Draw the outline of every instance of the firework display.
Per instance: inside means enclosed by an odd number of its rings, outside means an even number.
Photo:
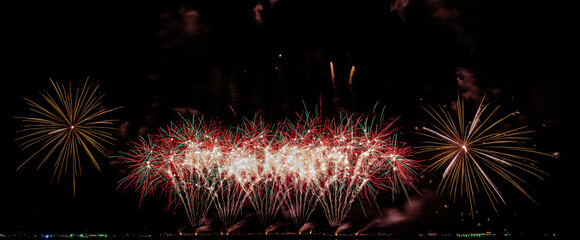
[[[236,223],[245,207],[253,210],[266,233],[271,230],[276,219],[282,216],[291,221],[299,232],[308,230],[311,216],[318,208],[323,213],[329,226],[339,232],[346,226],[345,220],[355,201],[379,208],[377,197],[381,193],[390,195],[393,201],[400,195],[408,199],[410,191],[420,192],[415,186],[423,161],[409,158],[414,154],[410,146],[398,140],[396,130],[382,118],[385,109],[377,116],[358,116],[344,114],[331,118],[323,118],[321,112],[306,112],[291,120],[270,124],[258,115],[235,126],[225,126],[214,120],[207,122],[202,116],[171,123],[154,134],[143,136],[130,144],[130,148],[119,157],[129,169],[128,175],[120,181],[120,186],[135,189],[143,199],[148,196],[168,196],[170,204],[182,206],[193,229],[200,229],[207,225],[206,215],[214,210],[220,220],[223,232],[228,233],[239,227]],[[442,108],[423,107],[434,122],[430,125],[422,127],[418,133],[428,139],[416,148],[417,152],[431,154],[432,163],[424,170],[428,172],[442,172],[438,193],[455,199],[466,199],[473,217],[479,193],[482,193],[497,213],[497,203],[507,204],[497,180],[503,180],[533,201],[523,185],[528,183],[517,172],[523,172],[541,179],[546,174],[534,166],[537,162],[527,154],[544,154],[521,144],[532,131],[525,127],[507,128],[503,131],[497,131],[514,113],[497,118],[498,107],[492,108],[482,100],[472,119],[467,119],[463,101],[458,97],[455,114]],[[57,95],[42,94],[47,106],[25,98],[30,110],[38,116],[20,118],[24,124],[19,140],[23,149],[36,147],[36,151],[20,167],[36,156],[46,153],[38,168],[58,153],[54,167],[54,176],[58,179],[70,171],[74,179],[79,174],[83,152],[99,170],[93,150],[105,155],[105,144],[110,144],[114,139],[109,131],[113,121],[105,116],[115,110],[101,107],[102,95],[97,94],[98,86],[86,83],[75,89],[51,81]]]
[[[497,203],[506,203],[504,195],[495,180],[504,180],[533,201],[532,197],[527,192],[522,185],[526,183],[522,177],[515,174],[519,171],[541,178],[546,174],[534,166],[536,161],[526,156],[526,154],[545,154],[519,144],[521,141],[530,139],[527,135],[533,132],[525,127],[519,127],[502,131],[497,131],[498,127],[517,113],[513,113],[498,118],[493,114],[497,112],[499,106],[492,109],[481,101],[473,118],[467,120],[463,100],[457,99],[457,116],[441,108],[424,108],[436,123],[424,128],[418,133],[429,138],[423,145],[416,148],[418,153],[434,153],[433,163],[425,169],[434,172],[442,171],[442,178],[438,190],[440,194],[447,193],[448,197],[455,199],[460,198],[467,198],[472,214],[476,203],[476,195],[482,191],[497,213]]]
[[[233,231],[244,207],[253,209],[266,232],[278,217],[282,216],[291,221],[299,231],[305,230],[312,214],[317,208],[323,213],[329,226],[339,231],[354,203],[367,204],[378,208],[377,197],[381,192],[392,196],[393,202],[399,194],[409,199],[409,191],[419,192],[415,187],[422,161],[411,159],[413,152],[404,142],[398,141],[396,130],[383,119],[384,107],[379,116],[356,116],[342,114],[333,118],[323,118],[321,112],[306,112],[291,120],[269,124],[258,115],[251,119],[245,119],[238,126],[225,126],[214,120],[208,122],[201,116],[172,123],[153,134],[143,136],[130,144],[130,149],[119,158],[129,167],[130,172],[121,182],[120,186],[135,189],[144,198],[148,196],[169,196],[169,203],[183,206],[191,227],[198,228],[207,224],[206,216],[211,210],[216,212],[226,233]],[[516,113],[497,118],[495,114],[500,107],[491,108],[482,100],[472,119],[467,119],[463,100],[457,99],[456,116],[442,108],[423,108],[435,123],[422,127],[419,133],[429,139],[416,148],[417,152],[431,154],[432,163],[424,170],[430,172],[442,172],[438,190],[440,196],[445,193],[453,199],[466,199],[473,217],[478,195],[482,191],[497,213],[497,203],[507,203],[497,180],[504,180],[533,201],[523,186],[526,182],[518,171],[540,178],[545,174],[534,166],[536,162],[525,154],[545,154],[520,144],[532,131],[525,127],[509,128],[503,132],[495,130]],[[102,108],[97,86],[85,83],[76,89],[52,82],[57,95],[42,94],[47,106],[25,98],[30,110],[38,115],[33,117],[21,117],[24,127],[21,131],[24,135],[18,139],[23,149],[36,147],[36,151],[21,166],[42,153],[46,153],[38,168],[58,152],[53,172],[57,179],[70,171],[74,177],[80,174],[80,159],[84,152],[99,170],[93,150],[105,155],[105,144],[110,144],[113,138],[110,132],[113,120],[105,118],[114,109]]]
[[[75,189],[75,177],[81,174],[81,156],[88,156],[95,168],[100,170],[99,165],[95,157],[94,151],[106,156],[105,144],[111,144],[114,139],[111,132],[115,129],[112,125],[114,120],[107,118],[107,114],[119,108],[108,109],[103,108],[101,103],[103,96],[98,93],[98,85],[90,84],[86,81],[83,85],[73,89],[72,83],[68,85],[56,83],[51,80],[56,95],[46,92],[42,93],[43,103],[24,98],[32,114],[28,117],[17,117],[22,120],[23,126],[19,132],[23,135],[17,139],[23,150],[30,149],[35,149],[34,153],[23,162],[18,169],[34,158],[44,155],[38,165],[38,169],[53,156],[57,154],[53,174],[59,182],[60,177],[70,172],[72,174],[73,190]]]
[[[287,121],[272,125],[266,124],[261,118],[247,119],[237,127],[224,127],[214,121],[206,123],[203,118],[195,118],[170,125],[154,134],[133,143],[131,150],[121,158],[129,165],[130,173],[120,184],[138,190],[142,195],[167,194],[185,206],[192,227],[200,227],[210,207],[214,206],[225,230],[232,226],[244,205],[252,206],[264,228],[283,211],[298,228],[305,224],[318,206],[323,211],[330,226],[337,227],[343,222],[353,203],[356,199],[373,204],[379,192],[406,193],[416,180],[417,162],[407,158],[410,154],[410,148],[396,141],[396,132],[380,118],[343,115],[334,119],[324,119],[317,114],[307,113],[299,116],[297,121]]]

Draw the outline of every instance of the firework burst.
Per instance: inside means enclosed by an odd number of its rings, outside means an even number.
[[[215,208],[227,234],[244,206],[248,205],[253,208],[265,229],[283,208],[298,229],[305,224],[316,207],[320,205],[331,227],[340,226],[357,198],[375,204],[376,194],[381,191],[391,191],[395,194],[407,192],[406,188],[411,187],[416,179],[414,173],[419,166],[407,157],[410,153],[409,148],[398,142],[390,125],[364,117],[342,116],[336,119],[321,119],[318,115],[306,113],[298,116],[298,122],[287,121],[273,125],[266,124],[261,118],[247,119],[236,127],[225,128],[214,124],[204,125],[202,119],[185,120],[180,124],[170,124],[166,129],[132,144],[132,149],[122,158],[132,171],[120,184],[140,190],[142,196],[163,192],[168,193],[184,205],[192,226],[199,226],[211,205]]]
[[[423,127],[419,134],[426,136],[429,140],[425,141],[423,146],[417,147],[417,153],[434,153],[433,162],[425,171],[442,171],[442,179],[438,188],[440,194],[446,193],[451,198],[465,197],[469,203],[470,209],[473,214],[476,203],[476,194],[483,192],[497,213],[497,203],[506,203],[504,195],[495,180],[503,179],[533,201],[531,197],[522,185],[527,182],[512,170],[520,170],[539,178],[546,174],[534,166],[536,161],[525,156],[527,154],[544,154],[531,148],[520,145],[521,141],[530,139],[527,135],[533,132],[526,127],[519,127],[501,132],[495,130],[516,112],[499,118],[494,115],[500,107],[492,108],[482,100],[472,120],[466,118],[463,100],[457,99],[457,113],[456,117],[448,111],[441,107],[437,108],[431,107],[424,109],[431,117],[436,122],[428,127]]]
[[[21,142],[21,150],[35,149],[33,154],[28,157],[18,168],[19,169],[35,157],[43,155],[42,159],[38,165],[38,169],[56,154],[53,174],[59,182],[61,176],[68,173],[72,174],[74,192],[76,176],[81,175],[81,156],[89,157],[93,166],[100,171],[99,165],[95,156],[95,151],[102,155],[106,155],[105,144],[111,144],[114,140],[111,130],[113,130],[112,124],[115,120],[107,118],[107,114],[119,108],[108,109],[103,108],[101,102],[104,95],[98,94],[98,85],[88,84],[88,78],[83,85],[74,89],[70,82],[68,86],[51,81],[55,94],[47,92],[42,93],[42,101],[34,101],[24,97],[24,99],[32,116],[27,117],[18,117],[23,122],[23,128],[18,132],[23,135],[16,140]]]

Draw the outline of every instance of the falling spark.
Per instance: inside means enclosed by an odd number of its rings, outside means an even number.
[[[333,88],[335,88],[335,75],[333,63],[334,62],[330,62],[331,79],[331,80]]]
[[[352,85],[353,81],[352,81],[354,74],[355,70],[355,66],[352,66],[350,72],[349,77],[348,84],[352,89]]]

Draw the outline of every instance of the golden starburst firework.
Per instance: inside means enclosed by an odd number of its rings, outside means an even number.
[[[98,93],[98,84],[89,84],[87,79],[83,85],[73,89],[72,82],[66,86],[50,80],[56,95],[44,91],[41,95],[43,101],[34,101],[24,97],[24,99],[32,116],[26,117],[16,117],[22,120],[22,128],[18,132],[23,134],[15,140],[21,141],[20,146],[22,150],[35,149],[32,154],[17,168],[19,169],[35,157],[42,155],[42,160],[38,165],[37,170],[54,155],[57,154],[54,164],[54,175],[58,182],[63,174],[72,173],[73,191],[75,191],[75,177],[81,174],[81,156],[88,156],[95,168],[101,171],[93,152],[94,151],[106,156],[106,149],[103,144],[112,144],[114,138],[110,130],[115,129],[111,126],[115,120],[107,119],[106,115],[119,108],[107,109],[100,104],[104,95]]]
[[[473,216],[476,194],[484,192],[495,211],[497,212],[496,203],[506,203],[504,196],[495,180],[503,179],[533,201],[531,197],[521,184],[527,183],[524,179],[516,174],[516,172],[524,172],[541,179],[545,173],[535,167],[536,161],[525,155],[534,154],[548,155],[521,145],[521,141],[531,139],[527,136],[533,131],[524,126],[500,132],[494,130],[516,113],[512,113],[498,119],[494,115],[500,107],[492,108],[482,100],[471,122],[465,116],[464,103],[458,97],[457,104],[457,117],[442,107],[437,109],[433,107],[423,108],[431,117],[436,122],[428,127],[423,127],[419,134],[426,136],[429,140],[425,141],[423,146],[417,147],[418,153],[433,153],[433,162],[425,171],[435,172],[444,169],[441,181],[438,188],[439,194],[445,192],[455,200],[458,196],[467,198]]]

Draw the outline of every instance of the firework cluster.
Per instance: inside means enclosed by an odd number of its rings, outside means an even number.
[[[144,197],[154,195],[169,196],[170,203],[183,206],[193,228],[206,225],[206,215],[211,211],[217,212],[226,233],[235,228],[234,223],[244,207],[254,210],[267,233],[274,220],[282,215],[293,222],[300,232],[306,227],[310,217],[317,208],[323,212],[329,225],[339,231],[353,204],[357,201],[380,209],[377,194],[402,195],[409,198],[408,189],[415,191],[420,161],[409,159],[412,149],[404,143],[397,141],[397,132],[382,117],[383,109],[380,116],[366,116],[342,115],[332,118],[323,118],[321,112],[298,114],[295,119],[271,124],[257,116],[252,119],[246,119],[236,126],[225,126],[215,120],[207,122],[201,117],[183,119],[131,143],[129,148],[120,158],[129,169],[129,173],[121,182],[121,186],[135,189]],[[415,129],[425,139],[416,149],[418,156],[424,154],[429,163],[421,173],[441,173],[437,194],[452,199],[453,203],[466,200],[473,219],[480,201],[486,201],[497,213],[499,204],[507,204],[503,185],[509,185],[533,201],[525,187],[529,182],[519,174],[526,174],[542,180],[546,174],[536,166],[538,162],[532,156],[551,156],[524,145],[533,131],[524,126],[511,128],[508,120],[519,112],[497,117],[499,106],[493,108],[482,99],[472,118],[468,116],[462,99],[458,97],[455,108],[439,107],[422,107],[433,121]],[[81,157],[88,157],[95,168],[100,169],[95,154],[106,155],[106,147],[113,142],[113,121],[107,115],[120,108],[107,109],[101,105],[102,95],[98,93],[98,85],[86,82],[78,87],[51,82],[56,94],[42,93],[42,101],[33,101],[24,97],[31,113],[28,117],[18,117],[24,123],[18,139],[23,150],[32,149],[33,153],[19,168],[37,156],[43,158],[37,168],[55,157],[53,174],[57,181],[64,175],[71,173],[75,190],[75,177],[81,174]],[[335,101],[335,109],[340,109],[339,101]],[[353,66],[349,81],[350,85],[354,71]]]
[[[156,134],[149,135],[132,144],[132,149],[121,158],[129,165],[130,173],[122,182],[124,186],[137,189],[143,196],[167,194],[176,202],[184,205],[191,225],[195,227],[203,225],[208,211],[215,209],[226,231],[232,225],[244,206],[251,207],[255,211],[264,227],[282,213],[299,228],[304,225],[317,206],[323,211],[330,226],[335,227],[339,226],[355,201],[374,204],[377,193],[406,194],[416,180],[416,171],[419,167],[418,162],[407,158],[410,154],[410,148],[396,140],[396,132],[380,118],[344,116],[328,120],[309,113],[299,116],[296,121],[287,121],[276,124],[267,124],[258,117],[248,120],[235,127],[225,127],[215,121],[205,122],[202,117],[171,124]]]

